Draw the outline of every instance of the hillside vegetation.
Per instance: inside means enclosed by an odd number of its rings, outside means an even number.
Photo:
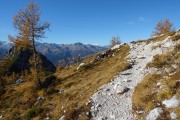
[[[154,56],[154,60],[148,64],[147,63],[147,68],[152,68],[156,71],[152,74],[148,74],[143,78],[142,82],[138,84],[134,92],[132,102],[133,100],[133,112],[137,119],[150,119],[147,117],[150,111],[156,108],[158,108],[162,109],[162,111],[158,117],[158,119],[164,120],[165,119],[171,119],[173,118],[173,114],[176,113],[176,119],[180,119],[180,107],[179,105],[170,107],[166,105],[163,101],[171,99],[174,97],[178,100],[179,98],[180,100],[180,85],[179,81],[180,77],[180,43],[178,42],[174,48],[173,50],[169,50],[169,51],[161,55],[158,55]],[[178,36],[180,35],[175,35],[170,38],[174,41],[176,41],[180,39]],[[174,104],[173,101],[168,101],[171,103],[169,104]],[[162,45],[158,45],[159,48]],[[156,50],[156,47],[152,48]]]
[[[129,43],[122,43],[119,35],[113,36],[108,46],[100,46],[87,44],[77,43],[66,45],[62,44],[42,43],[37,42],[40,40],[44,40],[46,31],[50,29],[50,22],[41,19],[41,11],[37,2],[30,1],[24,9],[20,9],[14,17],[12,22],[16,33],[12,32],[8,37],[9,42],[0,42],[0,120],[180,120],[180,30],[175,30],[174,25],[168,18],[159,21],[156,25],[150,39],[144,40],[133,41]],[[53,35],[56,41],[65,26],[65,35],[71,36],[66,40],[75,39],[78,35],[87,40],[82,42],[88,42],[95,34],[95,39],[89,42],[97,42],[105,45],[107,37],[112,29],[117,28],[120,24],[112,25],[106,24],[107,20],[105,22],[101,21],[107,27],[100,27],[93,32],[90,32],[98,27],[92,22],[99,22],[100,19],[91,20],[91,14],[87,14],[89,21],[83,22],[86,19],[79,19],[81,17],[81,11],[92,12],[88,10],[91,7],[81,7],[76,10],[73,8],[78,6],[69,5],[61,7],[66,9],[70,7],[74,9],[73,19],[68,19],[69,15],[63,14],[64,20],[60,21],[62,29],[55,28],[57,34]],[[149,23],[150,18],[139,17],[139,19],[127,24],[131,25],[138,23],[135,28],[140,27],[145,31],[145,27],[141,27],[143,23]],[[94,41],[103,36],[98,36],[98,32],[108,33],[103,37],[104,40]],[[119,23],[128,28],[129,26],[125,25],[129,18],[126,17]],[[73,28],[73,24],[77,24],[76,31],[72,33]],[[108,10],[109,16],[116,15]],[[53,18],[54,25],[56,17],[60,15],[56,14]],[[3,33],[5,34],[8,30],[4,26]],[[46,15],[54,13],[49,11]],[[116,18],[111,20],[118,22]],[[88,27],[86,23],[94,27]],[[68,25],[71,20],[75,21]],[[102,28],[107,28],[104,32]],[[114,29],[119,31],[121,29]],[[93,6],[93,9],[97,7]],[[81,31],[82,27],[84,31]],[[105,43],[100,43],[102,41]]]
[[[109,50],[90,57],[81,62],[85,64],[83,65],[77,70],[80,63],[69,67],[67,67],[53,75],[51,75],[44,80],[43,83],[46,83],[47,87],[40,89],[36,88],[35,82],[32,80],[30,75],[23,78],[25,81],[19,84],[15,84],[14,82],[10,82],[6,87],[5,92],[0,98],[0,115],[2,115],[4,119],[32,119],[30,118],[39,119],[43,119],[47,118],[58,119],[64,115],[66,119],[89,119],[91,116],[89,112],[90,111],[91,103],[87,105],[86,104],[89,100],[91,95],[98,90],[99,87],[111,81],[112,78],[120,72],[129,68],[130,66],[127,61],[126,57],[129,51],[129,45],[122,45],[119,49],[113,50]]]
[[[56,73],[50,75],[40,71],[38,75],[42,83],[42,87],[37,87],[37,83],[33,79],[33,69],[24,70],[19,73],[10,72],[11,74],[2,76],[5,87],[1,85],[0,108],[0,113],[1,119],[6,120],[12,119],[17,120],[21,119],[28,120],[32,119],[36,120],[41,119],[49,119],[56,120],[60,118],[65,119],[84,120],[92,118],[92,109],[96,105],[92,99],[93,94],[97,94],[101,95],[101,91],[109,94],[110,90],[104,90],[103,85],[110,85],[114,91],[117,87],[112,86],[116,84],[111,84],[113,81],[120,80],[117,84],[127,84],[129,89],[121,93],[112,93],[112,95],[116,95],[120,103],[124,100],[128,103],[131,101],[127,98],[132,92],[132,107],[134,118],[139,119],[147,119],[152,110],[157,109],[161,111],[157,119],[168,119],[172,118],[172,114],[176,113],[176,118],[179,119],[180,107],[176,106],[172,108],[166,105],[167,101],[173,99],[179,99],[180,92],[179,89],[179,74],[180,53],[179,35],[175,32],[171,32],[158,37],[151,38],[145,41],[139,41],[128,44],[118,45],[113,48],[98,54],[88,57],[82,61],[74,65],[68,66],[64,68],[58,68]],[[167,52],[163,52],[163,46],[167,46],[172,43],[176,45],[167,49]],[[149,58],[156,53],[161,53],[161,49],[163,54],[158,54],[153,57],[153,61]],[[3,63],[7,65],[8,59]],[[125,109],[118,105],[117,108]],[[136,79],[141,82],[137,84]],[[18,79],[23,81],[17,83]],[[129,80],[132,76],[133,81]],[[124,96],[126,97],[124,99],[120,98]],[[145,74],[146,72],[149,71],[149,74]],[[127,79],[127,83],[123,80]],[[134,85],[135,90],[132,89]],[[19,59],[15,59],[14,62]],[[142,77],[142,80],[138,79]],[[112,102],[114,97],[110,102]]]

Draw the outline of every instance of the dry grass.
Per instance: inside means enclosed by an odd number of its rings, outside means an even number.
[[[173,31],[173,32],[166,33],[166,34],[155,37],[151,38],[147,40],[147,43],[154,42],[158,42],[163,40],[169,36],[174,36],[176,32]]]
[[[146,41],[145,40],[137,40],[137,43],[141,43]]]
[[[23,114],[26,113],[27,110],[33,106],[34,102],[35,102],[38,95],[37,94],[34,90],[33,92],[33,87],[35,84],[35,83],[31,81],[27,81],[29,82],[23,83],[20,85],[15,85],[15,84],[7,86],[6,88],[6,92],[5,94],[1,96],[0,101],[0,110],[5,111],[4,116],[5,116],[4,119],[12,119],[12,118],[16,120],[22,118]]]
[[[169,36],[173,36],[170,38],[174,38],[172,37],[174,36],[176,32],[172,31],[174,32],[170,32],[159,36],[153,37],[149,39],[145,40],[137,40],[137,43],[141,43],[146,42],[146,44],[149,44],[151,42],[158,42],[163,40]],[[158,47],[158,46],[157,45],[157,47]]]
[[[166,108],[162,103],[163,100],[168,99],[175,95],[178,96],[180,96],[180,84],[175,81],[180,79],[180,50],[179,48],[180,44],[178,44],[175,49],[175,50],[162,55],[159,55],[155,56],[153,61],[146,66],[149,67],[155,67],[159,69],[160,72],[161,70],[161,74],[154,74],[152,75],[150,74],[145,77],[144,78],[141,83],[138,84],[133,94],[133,113],[136,114],[138,119],[145,119],[146,115],[154,108],[157,107],[161,107],[165,110],[164,111],[158,119],[168,119],[169,117],[169,113],[173,111],[175,111],[177,114],[177,119],[180,119],[180,106],[175,108],[171,109]],[[145,112],[145,114],[139,114],[135,111],[141,111],[141,110]],[[172,69],[169,72],[165,71],[165,68]],[[176,69],[172,67],[172,65],[177,65]],[[161,83],[161,85],[159,86],[157,86],[157,83]]]
[[[161,46],[163,44],[159,44],[155,46],[152,46],[152,49],[155,49]]]
[[[101,53],[87,58],[82,62],[86,64],[77,71],[78,64],[68,67],[67,67],[60,71],[54,74],[57,78],[52,81],[52,83],[45,88],[41,89],[37,89],[35,86],[35,82],[31,80],[32,76],[26,76],[27,82],[17,85],[15,85],[10,82],[6,89],[6,93],[0,97],[0,116],[2,111],[6,111],[3,115],[3,119],[12,119],[16,120],[23,119],[31,119],[31,117],[36,120],[40,119],[44,119],[48,116],[53,120],[59,119],[64,114],[68,120],[74,119],[85,120],[90,118],[92,116],[86,113],[90,111],[91,104],[90,102],[87,106],[86,103],[90,98],[90,96],[97,91],[99,87],[109,82],[116,75],[123,70],[128,69],[130,65],[126,61],[125,57],[129,54],[129,46],[126,45],[119,48],[119,50],[111,50],[107,51],[110,57],[108,57],[102,60],[96,61],[91,63],[90,61],[94,60],[97,56],[101,55]],[[36,104],[37,100],[36,100],[38,96],[44,96],[45,99]],[[65,91],[61,93],[58,93],[60,89]],[[113,53],[116,56],[112,57]]]
[[[178,34],[173,36],[170,38],[174,41],[176,41],[180,39],[180,34]]]
[[[154,61],[147,64],[147,67],[152,67],[161,68],[166,65],[168,64],[169,60],[171,57],[166,55],[157,55],[153,57],[154,59]]]
[[[98,56],[99,55],[92,56],[92,57],[85,60],[84,62],[86,65],[81,68],[77,72],[76,67],[77,69],[78,65],[73,66],[70,68],[65,68],[61,73],[57,73],[58,78],[61,80],[61,84],[57,86],[56,87],[56,88],[60,88],[65,90],[65,92],[60,95],[61,97],[59,98],[58,107],[54,109],[55,110],[50,113],[54,116],[61,115],[65,114],[67,120],[68,119],[80,119],[79,116],[82,119],[88,119],[88,117],[85,113],[89,111],[90,107],[91,106],[87,107],[85,104],[90,98],[91,95],[96,92],[99,87],[109,82],[118,73],[123,70],[127,69],[128,65],[129,65],[126,61],[125,57],[126,57],[129,51],[129,46],[123,46],[117,51],[111,51],[110,55],[112,55],[112,53],[116,53],[114,57],[109,57],[103,60],[98,61],[93,63],[88,63]],[[59,110],[63,107],[61,106],[65,107],[59,113]],[[63,113],[64,110],[68,112]]]
[[[163,40],[169,36],[174,36],[176,32],[172,31],[174,32],[170,32],[159,36],[153,37],[149,39],[145,40],[138,40],[137,42],[139,43],[146,42],[146,44],[149,44],[151,42],[158,42]]]
[[[150,111],[151,110],[156,106],[157,101],[154,101],[157,93],[156,92],[152,93],[152,92],[156,86],[157,82],[160,78],[160,75],[149,75],[147,76],[143,79],[141,83],[139,83],[135,90],[133,94],[133,109],[134,113],[137,111],[142,111],[142,110],[146,112],[146,113]],[[155,102],[152,102],[153,101]]]

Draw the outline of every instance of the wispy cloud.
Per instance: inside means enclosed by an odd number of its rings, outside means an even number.
[[[129,25],[133,25],[139,22],[149,22],[149,20],[142,16],[133,21],[126,23]]]
[[[142,16],[138,18],[138,21],[141,22],[145,22],[145,17],[142,17]]]

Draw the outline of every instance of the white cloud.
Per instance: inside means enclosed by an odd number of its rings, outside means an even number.
[[[96,43],[94,45],[98,46],[100,45]]]
[[[145,22],[145,17],[140,17],[139,16],[138,21],[143,22]]]
[[[126,23],[129,25],[133,25],[137,23],[138,22],[149,22],[149,20],[142,16],[137,19],[137,20]]]

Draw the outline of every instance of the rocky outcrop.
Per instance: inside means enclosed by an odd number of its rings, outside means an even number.
[[[13,72],[18,73],[22,72],[23,70],[27,70],[31,68],[32,67],[33,53],[30,49],[16,51],[15,49],[14,51],[14,47],[10,49],[8,55],[9,60],[10,58],[10,64],[8,70],[9,68],[9,72]],[[48,72],[55,72],[55,68],[56,69],[54,65],[43,55],[39,53],[37,53],[37,59],[39,68],[40,67],[44,70]]]

